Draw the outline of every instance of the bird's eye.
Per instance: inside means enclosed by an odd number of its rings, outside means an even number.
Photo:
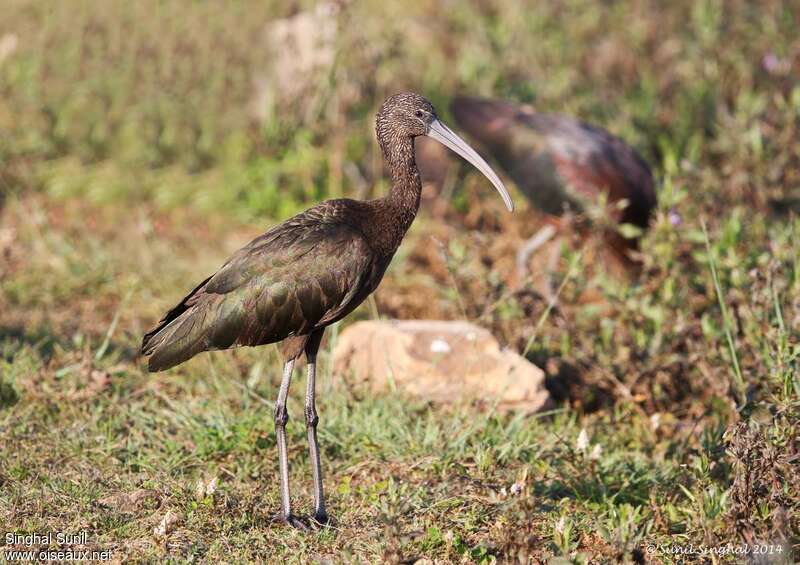
[[[416,117],[421,118],[422,118],[424,114],[422,110],[418,109],[415,113]]]

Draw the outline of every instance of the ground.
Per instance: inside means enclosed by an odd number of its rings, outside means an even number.
[[[295,79],[304,94],[285,100],[270,90],[264,25],[296,9],[279,3],[237,4],[220,14],[212,4],[111,1],[46,4],[17,0],[0,27],[0,533],[88,532],[87,549],[110,549],[116,561],[465,562],[737,562],[741,557],[673,553],[703,547],[722,552],[758,545],[774,563],[796,561],[800,534],[800,245],[800,142],[798,6],[787,2],[602,3],[577,0],[529,9],[511,0],[463,4],[443,14],[432,1],[407,14],[401,4],[360,3],[342,8],[337,58],[319,54],[323,74]],[[270,225],[327,196],[375,196],[386,190],[370,120],[385,93],[411,88],[429,95],[447,121],[446,100],[460,92],[511,98],[591,120],[630,140],[652,164],[659,181],[659,207],[642,242],[643,273],[631,281],[606,276],[591,241],[564,240],[555,278],[561,293],[552,310],[532,285],[509,286],[515,247],[543,222],[516,192],[519,211],[510,217],[481,178],[459,166],[442,191],[427,188],[421,213],[374,298],[341,324],[374,317],[466,319],[489,328],[503,342],[546,370],[555,408],[537,416],[498,412],[485,404],[435,405],[397,390],[374,394],[330,370],[338,326],[323,343],[319,389],[320,439],[332,527],[307,534],[272,523],[279,506],[272,408],[282,364],[274,347],[205,354],[163,374],[149,375],[136,352],[143,333],[174,303],[239,247]],[[298,377],[290,398],[289,449],[293,496],[301,514],[311,507],[311,484],[302,414],[303,379]],[[265,108],[253,111],[254,87],[273,93]]]

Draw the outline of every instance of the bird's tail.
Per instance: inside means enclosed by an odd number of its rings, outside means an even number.
[[[148,371],[153,372],[162,371],[178,365],[204,350],[204,332],[198,321],[196,313],[192,310],[188,310],[176,318],[162,323],[143,337],[141,353],[148,358]]]
[[[170,311],[157,327],[145,335],[142,342],[141,353],[149,358],[148,367],[150,372],[162,371],[177,365],[204,351],[226,349],[236,344],[240,334],[243,307],[237,300],[226,300],[224,296],[212,296],[206,295],[189,305],[183,304]]]
[[[149,357],[148,370],[152,372],[165,370],[182,363],[203,350],[203,344],[207,314],[209,305],[201,295],[204,287],[210,279],[210,276],[198,285],[162,318],[157,326],[144,335],[140,351],[142,355]]]

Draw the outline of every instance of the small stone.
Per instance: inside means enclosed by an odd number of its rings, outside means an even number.
[[[19,43],[19,38],[17,34],[11,33],[5,33],[0,39],[0,63],[1,63],[15,52]]]
[[[587,432],[585,428],[581,428],[580,432],[576,441],[576,450],[581,451],[585,451],[589,444],[589,437]]]
[[[217,489],[218,483],[218,477],[213,477],[210,479],[206,479],[202,478],[197,481],[195,492],[195,496],[197,500],[202,500],[209,496],[213,496]]]
[[[653,431],[657,431],[659,429],[661,422],[661,414],[659,413],[655,413],[650,416],[650,421]]]
[[[177,515],[171,511],[168,511],[166,515],[162,519],[158,525],[154,529],[154,533],[156,537],[164,537],[168,535],[174,528],[174,526],[178,523],[179,519]]]

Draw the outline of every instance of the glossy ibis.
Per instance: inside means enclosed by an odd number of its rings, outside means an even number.
[[[523,246],[516,259],[520,275],[526,274],[530,254],[555,234],[560,225],[576,220],[589,209],[605,201],[611,219],[618,224],[631,224],[645,230],[656,205],[656,194],[652,175],[647,164],[636,151],[619,138],[602,129],[563,115],[537,113],[531,107],[506,101],[457,96],[451,103],[451,110],[457,122],[488,154],[492,155],[534,206],[549,216],[549,223]],[[638,249],[638,238],[625,238],[614,228],[604,229],[604,237],[625,267],[635,267],[637,263],[629,252]]]
[[[321,524],[329,519],[325,509],[317,434],[318,415],[315,406],[315,379],[316,357],[325,328],[346,316],[377,288],[385,271],[419,209],[421,180],[414,158],[414,137],[429,136],[462,156],[482,172],[498,190],[509,210],[514,206],[502,182],[485,161],[457,135],[437,119],[432,103],[415,93],[399,93],[385,100],[376,116],[376,135],[391,176],[391,188],[385,197],[367,201],[340,199],[325,201],[277,225],[239,250],[214,274],[206,279],[166,314],[157,326],[143,337],[142,354],[149,357],[149,371],[161,371],[184,362],[200,352],[280,342],[285,364],[274,412],[279,458],[281,505],[280,519],[295,527],[306,527],[291,511],[285,426],[288,419],[286,404],[295,361],[305,351],[308,375],[305,402],[305,414],[314,486],[314,520]]]

